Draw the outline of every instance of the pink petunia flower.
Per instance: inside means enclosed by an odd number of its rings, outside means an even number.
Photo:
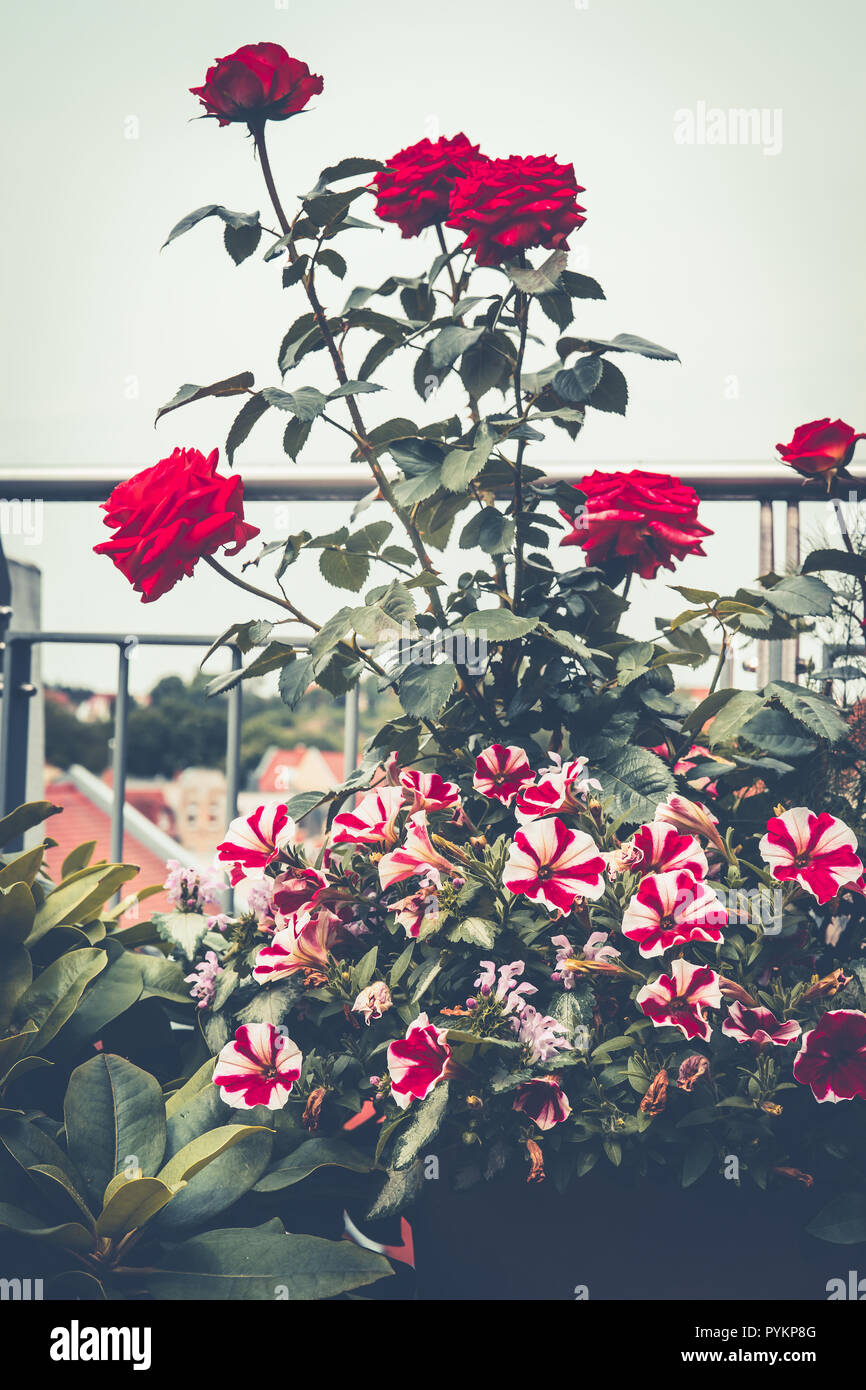
[[[352,1011],[362,1013],[367,1027],[374,1020],[381,1018],[386,1011],[392,1007],[392,1000],[389,988],[384,982],[378,981],[361,990],[352,1006]]]
[[[365,795],[353,811],[340,813],[333,820],[332,843],[377,844],[382,843],[389,847],[396,843],[399,837],[396,822],[404,801],[402,787],[384,786]]]
[[[282,929],[285,925],[285,919],[313,902],[318,891],[326,886],[327,880],[319,871],[311,867],[293,868],[272,881],[271,913],[276,919],[278,927]]]
[[[257,807],[248,817],[239,817],[232,821],[226,832],[226,839],[217,846],[217,859],[229,867],[230,881],[233,886],[245,879],[261,879],[268,867],[294,839],[295,823],[289,815],[285,804],[275,802]]]
[[[508,853],[503,872],[503,883],[512,893],[524,895],[535,901],[540,901],[551,911],[569,912],[577,898],[598,899],[605,890],[604,876],[605,862],[592,838],[586,832],[569,830],[559,818],[537,820],[518,831]]]
[[[623,934],[638,944],[640,953],[645,959],[659,955],[673,947],[693,941],[710,941],[716,943],[722,940],[721,927],[728,921],[726,909],[710,887],[685,870],[646,875],[624,911],[622,922]]]
[[[621,843],[615,850],[602,852],[606,864],[608,876],[614,881],[622,873],[640,868],[644,859],[642,853],[635,845],[633,839]]]
[[[592,789],[601,790],[601,784],[595,779],[582,776],[588,761],[584,756],[564,764],[560,763],[540,774],[537,780],[520,788],[515,805],[515,814],[521,823],[558,813],[569,814],[584,807],[587,794]]]
[[[302,1069],[303,1057],[295,1043],[269,1023],[253,1023],[237,1028],[234,1041],[221,1048],[213,1073],[213,1083],[219,1087],[222,1100],[233,1108],[251,1109],[261,1104],[272,1110],[284,1107]]]
[[[729,1004],[729,1015],[722,1024],[722,1033],[733,1038],[740,1044],[752,1043],[759,1047],[774,1045],[785,1046],[796,1040],[801,1035],[801,1025],[795,1021],[780,1022],[769,1008],[761,1007],[747,1007],[737,1001]]]
[[[721,1006],[720,976],[707,966],[699,966],[678,957],[673,963],[671,976],[661,975],[638,992],[635,1001],[643,1012],[657,1027],[668,1026],[679,1028],[686,1038],[691,1039],[698,1037],[707,1042],[713,1030],[702,1012],[705,1007],[717,1008]]]
[[[459,787],[456,783],[445,781],[438,773],[428,773],[411,769],[399,773],[399,785],[412,797],[411,812],[444,810],[459,807],[460,803]]]
[[[809,1085],[816,1100],[820,1102],[850,1100],[856,1097],[866,1098],[866,1014],[855,1010],[841,1009],[826,1012],[813,1029],[803,1034],[801,1046],[793,1065],[793,1077],[802,1084]]]
[[[338,918],[325,908],[312,911],[302,910],[287,919],[288,926],[276,933],[257,953],[252,975],[258,984],[267,984],[307,968],[321,973],[327,971],[329,953],[343,935],[343,927]]]
[[[452,866],[432,845],[427,824],[426,812],[420,811],[409,817],[404,845],[383,856],[379,863],[379,877],[382,889],[432,868],[451,875]]]
[[[507,806],[511,805],[521,788],[534,779],[525,751],[517,747],[494,744],[487,748],[477,757],[473,785],[476,790],[489,799],[498,800]]]
[[[408,1027],[404,1038],[390,1044],[387,1051],[387,1065],[391,1080],[391,1095],[399,1108],[405,1109],[413,1099],[423,1100],[438,1082],[444,1078],[452,1052],[446,1040],[448,1032],[430,1023],[426,1013],[421,1013]]]
[[[683,869],[688,871],[697,879],[703,879],[708,872],[708,862],[704,851],[694,836],[681,834],[672,826],[659,820],[639,827],[633,838],[634,847],[642,854],[641,873],[657,873]]]
[[[654,821],[669,824],[684,834],[702,836],[721,853],[725,854],[725,845],[717,828],[718,820],[707,808],[678,794],[674,793],[656,807]]]
[[[439,870],[431,867],[427,871],[416,891],[391,905],[397,921],[405,930],[407,937],[417,939],[425,925],[432,930],[438,924],[440,916],[439,903],[439,890],[441,886],[441,875]]]
[[[545,1131],[566,1120],[571,1113],[571,1106],[556,1077],[550,1076],[531,1080],[519,1086],[513,1106],[513,1110],[525,1113],[536,1125],[540,1130]]]
[[[766,833],[760,842],[760,855],[769,866],[772,877],[780,882],[796,881],[822,904],[835,897],[842,887],[856,882],[863,872],[863,865],[858,857],[856,836],[844,823],[825,812],[817,814],[804,807],[796,807],[768,820]]]

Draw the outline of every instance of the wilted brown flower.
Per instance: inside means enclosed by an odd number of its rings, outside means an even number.
[[[669,1079],[668,1072],[663,1068],[656,1075],[651,1082],[640,1103],[640,1111],[653,1117],[659,1114],[665,1109]]]
[[[819,997],[831,997],[848,984],[852,977],[845,974],[844,970],[840,967],[820,979],[815,978],[802,996],[802,1001],[806,1002]]]
[[[689,1093],[703,1076],[709,1079],[710,1069],[707,1057],[697,1054],[693,1054],[684,1060],[679,1069],[677,1084],[680,1089]]]
[[[781,1175],[797,1181],[801,1183],[808,1188],[812,1187],[814,1180],[812,1175],[793,1167],[777,1166],[772,1168],[772,1171]]]
[[[544,1181],[545,1173],[542,1150],[538,1143],[531,1139],[525,1141],[527,1150],[531,1163],[531,1168],[526,1180],[528,1183]]]
[[[302,1116],[302,1122],[309,1131],[313,1131],[318,1128],[319,1118],[326,1091],[324,1087],[320,1086],[314,1089],[310,1094]]]

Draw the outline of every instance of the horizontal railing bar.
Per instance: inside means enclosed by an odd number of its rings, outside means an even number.
[[[212,646],[213,636],[157,634],[130,634],[91,632],[64,632],[29,630],[10,630],[4,635],[7,642],[70,644],[96,644],[126,646],[133,644],[152,646]],[[286,640],[287,645],[302,647],[309,645],[313,634],[302,629],[297,632],[287,627],[279,635]],[[234,650],[235,644],[228,641],[223,644],[222,650]]]
[[[820,479],[806,480],[777,461],[676,461],[539,462],[549,482],[578,483],[590,471],[610,472],[640,468],[651,472],[671,474],[709,500],[754,500],[759,499],[822,500],[828,495]],[[253,465],[242,469],[245,499],[249,502],[297,500],[357,500],[371,491],[371,479],[362,464],[294,466],[282,462],[272,465]],[[97,467],[6,467],[0,467],[0,501],[37,500],[48,502],[103,502],[113,488],[139,469],[140,465]],[[857,496],[866,495],[866,465],[852,465],[849,487]],[[388,477],[398,476],[386,468]]]

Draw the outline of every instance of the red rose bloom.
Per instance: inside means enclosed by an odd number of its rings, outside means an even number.
[[[486,160],[479,152],[479,146],[471,144],[465,134],[461,133],[452,138],[440,137],[435,143],[426,138],[394,155],[371,182],[377,193],[376,213],[380,219],[398,224],[404,238],[416,236],[425,228],[445,220],[456,179],[465,174],[476,164]]]
[[[204,86],[190,89],[205,106],[207,115],[217,117],[220,126],[239,121],[258,125],[267,119],[283,120],[301,111],[313,95],[322,93],[323,78],[311,73],[307,64],[289,56],[282,46],[270,42],[243,46],[208,69]]]
[[[783,461],[804,476],[827,475],[829,479],[846,468],[851,461],[857,440],[866,438],[866,434],[857,434],[851,426],[840,420],[831,422],[829,417],[796,427],[792,441],[788,445],[776,444]]]
[[[117,486],[102,507],[106,511],[105,524],[117,533],[110,539],[94,547],[95,553],[107,555],[148,603],[169,591],[183,576],[190,576],[200,557],[213,555],[221,546],[232,547],[224,553],[234,555],[260,530],[243,520],[242,479],[237,475],[227,477],[217,474],[217,449],[206,458],[197,450],[175,449],[172,455]]]
[[[584,210],[577,202],[577,194],[585,190],[576,183],[573,165],[560,165],[550,156],[526,157],[512,156],[505,159],[479,161],[454,186],[447,225],[466,232],[465,249],[474,249],[478,265],[493,266],[512,259],[529,247],[567,248],[566,236],[585,222]]]
[[[701,540],[714,532],[697,522],[698,497],[694,490],[670,476],[636,469],[629,472],[595,472],[583,478],[579,486],[586,499],[585,506],[572,523],[573,531],[562,539],[561,545],[579,545],[586,552],[587,564],[604,565],[619,559],[644,579],[653,578],[660,566],[674,570],[673,559],[683,560],[689,554],[704,556]]]
[[[839,1009],[825,1013],[814,1029],[803,1035],[801,1048],[794,1062],[793,1075],[798,1082],[809,1085],[817,1102],[866,1098],[866,1015],[856,1010]]]

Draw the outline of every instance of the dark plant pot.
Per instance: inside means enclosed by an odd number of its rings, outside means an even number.
[[[666,1300],[825,1300],[828,1279],[847,1275],[850,1251],[807,1236],[804,1226],[833,1194],[795,1182],[763,1192],[752,1185],[712,1177],[684,1190],[669,1179],[644,1177],[599,1166],[560,1194],[550,1182],[530,1186],[518,1179],[480,1183],[465,1192],[451,1191],[444,1182],[430,1182],[413,1214],[418,1298],[425,1300]]]

